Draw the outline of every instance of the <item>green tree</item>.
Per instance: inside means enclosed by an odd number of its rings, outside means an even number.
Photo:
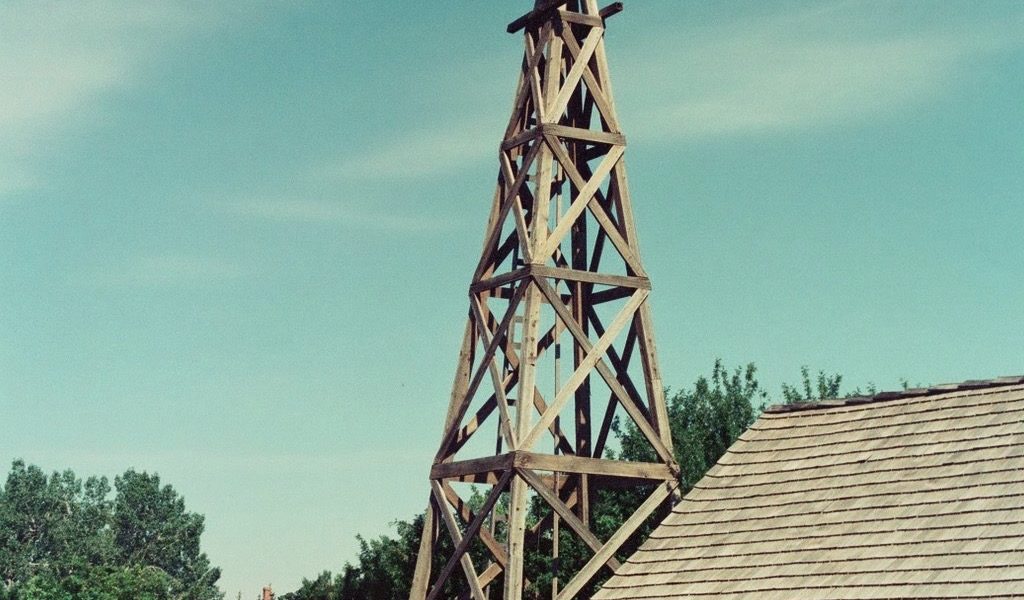
[[[208,600],[223,597],[214,584],[220,576],[219,569],[211,567],[208,557],[200,550],[200,539],[204,529],[204,516],[186,511],[184,500],[170,485],[160,486],[159,476],[130,470],[115,479],[116,497],[114,504],[112,523],[115,541],[121,562],[126,565],[156,567],[181,584],[187,598],[198,600]]]
[[[108,531],[111,504],[107,499],[110,487],[105,478],[91,478],[84,483],[70,471],[47,476],[37,467],[15,460],[0,495],[0,572],[6,588],[40,575],[51,575],[57,579],[79,574],[90,565],[104,563],[114,554]]]
[[[16,460],[0,493],[0,600],[214,600],[223,597],[215,585],[219,572],[198,549],[203,526],[202,516],[187,512],[182,498],[169,486],[160,487],[158,476],[130,471],[115,479],[116,495],[110,500],[111,486],[105,478],[78,479],[71,470],[46,476],[38,467]]]
[[[783,383],[781,388],[785,403],[796,403],[809,402],[817,400],[838,398],[842,379],[840,374],[827,375],[823,370],[819,371],[813,383],[811,379],[809,368],[805,365],[801,367],[801,384],[794,386]]]

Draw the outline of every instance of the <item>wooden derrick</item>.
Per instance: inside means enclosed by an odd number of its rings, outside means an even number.
[[[619,2],[600,10],[595,0],[537,0],[534,10],[509,25],[509,32],[524,32],[524,53],[511,116],[498,152],[498,182],[482,250],[469,290],[469,313],[441,441],[430,475],[430,494],[410,600],[442,599],[453,588],[464,598],[520,600],[531,581],[542,575],[526,572],[525,547],[546,536],[557,559],[559,536],[570,532],[592,551],[591,558],[574,573],[555,572],[549,593],[554,600],[574,598],[601,569],[618,570],[617,549],[677,490],[679,470],[674,459],[649,309],[650,282],[640,260],[623,156],[625,144],[613,101],[604,44],[605,19],[623,8]],[[603,487],[639,487],[648,497],[618,531],[603,540],[591,530],[591,510],[596,491]],[[609,432],[616,414],[633,423],[649,445],[652,463],[607,459]]]

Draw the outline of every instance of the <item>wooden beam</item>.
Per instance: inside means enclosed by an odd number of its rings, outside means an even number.
[[[473,355],[476,345],[474,327],[475,323],[470,317],[464,330],[464,334],[450,397],[448,413],[446,417],[441,446],[436,456],[441,456],[456,428],[464,415],[466,409],[465,394],[468,388],[472,372]]]
[[[605,362],[599,358],[593,365],[613,392],[618,396],[622,405],[661,458],[672,468],[676,465],[671,452],[662,442],[659,434],[651,425],[637,407]],[[535,280],[538,286],[551,302],[559,316],[566,324],[578,343],[590,354],[593,350],[593,346],[578,323],[573,318],[564,305],[558,301],[553,289],[543,280]],[[625,314],[632,303],[636,302],[640,294],[639,303],[646,299],[647,290],[636,290],[632,300],[620,312],[616,321]],[[600,340],[603,340],[609,336],[609,331],[613,337],[619,331],[613,328],[614,320]],[[528,438],[522,444],[522,448],[527,448]]]
[[[638,257],[607,214],[605,210],[597,200],[599,193],[595,192],[587,204],[605,234],[612,242],[622,257],[637,276],[647,277]],[[545,136],[545,140],[577,187],[582,188],[594,179],[594,174],[588,180],[582,175],[557,139],[552,136]]]
[[[410,600],[425,600],[429,585],[431,566],[434,549],[435,502],[431,499],[425,512],[421,538],[409,596]]]
[[[615,369],[615,378],[628,393],[629,397],[638,400],[634,404],[642,412],[645,419],[651,422],[653,413],[640,401],[642,397],[628,371],[634,345],[638,337],[636,314],[634,314],[634,322],[627,335],[627,339],[623,355],[619,356],[614,347],[608,348],[607,357]],[[603,334],[605,328],[593,306],[587,309],[587,319],[593,326],[598,335]],[[625,349],[629,350],[628,354]]]
[[[673,444],[669,424],[663,383],[658,362],[649,305],[641,308],[637,318],[639,345],[645,372],[649,375],[646,379],[651,410],[655,417],[655,427],[658,432],[665,447],[671,452]]]
[[[504,569],[501,565],[495,562],[490,562],[483,572],[481,572],[479,576],[479,580],[481,587],[486,588],[496,577],[502,573]]]
[[[573,11],[559,10],[558,15],[563,21],[593,27],[603,27],[604,24],[603,19],[598,16],[583,14]]]
[[[495,218],[490,225],[485,238],[483,255],[471,280],[476,281],[482,279],[490,258],[490,253],[489,249],[495,246],[503,228],[504,220],[513,205],[513,199],[519,192],[528,175],[529,169],[539,152],[541,144],[537,143],[529,150],[523,158],[523,163],[518,174],[512,183],[505,181],[504,193],[499,211]]]
[[[633,292],[633,289],[625,287],[616,287],[610,289],[592,292],[591,295],[591,303],[595,305],[622,299],[631,296]]]
[[[468,525],[447,564],[443,567],[427,600],[435,600],[443,588],[445,582],[460,562],[479,531],[487,514],[492,509],[511,478],[514,472],[509,470],[494,487],[489,494],[475,517]],[[480,588],[485,587],[478,582]]]
[[[557,600],[571,600],[610,558],[614,558],[614,554],[621,546],[651,514],[672,492],[679,484],[674,480],[657,486],[653,492],[637,510],[623,524],[593,556],[557,596]]]
[[[441,486],[449,505],[456,510],[464,522],[470,522],[475,519],[475,514],[448,483],[442,481]],[[480,539],[488,549],[496,561],[503,566],[507,564],[507,554],[505,549],[497,539],[486,529],[481,529],[479,532]]]
[[[589,70],[588,62],[596,49],[603,35],[603,27],[593,27],[588,35],[579,53],[579,57],[565,77],[560,89],[547,108],[548,121],[557,122],[565,109],[571,95],[576,91],[585,70]],[[558,38],[560,43],[562,38]]]
[[[558,496],[549,488],[543,485],[542,481],[530,469],[517,469],[517,473],[545,500],[587,545],[596,552],[600,551],[604,545]],[[610,556],[602,562],[607,564],[613,571],[618,569],[620,564],[614,556]]]
[[[617,14],[621,12],[624,8],[623,2],[613,2],[599,11],[600,19],[606,19]]]
[[[463,541],[462,534],[448,506],[439,483],[431,480],[431,487],[443,521],[448,529],[450,537],[457,547],[462,545]],[[480,585],[476,570],[470,557],[463,552],[459,558],[472,593],[475,600],[487,600]],[[436,585],[428,600],[434,599],[442,586]]]
[[[506,600],[521,600],[527,585],[524,551],[562,522],[582,536],[595,554],[579,575],[564,571],[555,575],[565,589],[552,588],[551,594],[563,600],[577,593],[605,564],[617,568],[615,552],[664,498],[649,497],[645,506],[603,545],[592,533],[588,524],[590,490],[614,486],[677,487],[678,466],[673,459],[647,299],[651,286],[641,263],[623,156],[626,139],[619,126],[605,52],[604,20],[622,9],[621,2],[600,9],[597,0],[535,0],[534,10],[512,23],[511,30],[526,30],[510,117],[500,147],[497,183],[480,258],[471,279],[469,317],[438,456],[431,472],[433,531],[446,526],[458,551],[443,564],[448,587],[459,564],[470,583],[453,597],[468,600],[489,592]],[[655,450],[658,459],[645,463],[601,459],[618,405],[623,408]],[[446,583],[424,591],[437,535],[420,542],[420,555],[411,600],[438,599]],[[498,417],[500,430],[492,455],[455,460],[470,440]],[[482,513],[476,515],[450,485],[457,481],[495,484]],[[554,396],[546,398],[546,365],[553,347],[563,351],[569,330],[573,373],[563,381],[563,361],[555,359]],[[494,511],[501,486],[510,494],[503,541],[482,524]],[[590,384],[596,373],[612,392],[597,432]],[[533,489],[553,508],[527,530],[526,520]],[[479,575],[469,556],[478,539],[495,558]],[[594,306],[618,300],[623,304],[605,330]],[[561,426],[570,399],[574,400],[571,444]],[[527,450],[549,434],[555,442],[553,451]],[[625,264],[625,276],[606,265],[618,252]],[[637,361],[642,363],[645,391],[632,382]],[[489,374],[495,393],[486,397],[479,387]],[[504,580],[504,592],[490,589],[499,578]],[[620,349],[613,342],[624,334],[627,341]]]
[[[509,453],[498,455],[444,463],[433,464],[429,477],[433,480],[438,480],[469,475],[498,472],[510,469],[513,464],[514,455]]]
[[[588,90],[602,117],[608,126],[610,132],[620,133],[619,126],[613,104],[603,91],[596,75],[589,68],[584,71],[582,76]],[[564,28],[562,34],[566,47],[574,60],[578,60],[581,48],[571,28]],[[589,119],[583,121],[589,124]]]
[[[550,257],[556,248],[572,227],[573,223],[585,209],[590,200],[622,155],[624,150],[620,145],[612,149],[604,158],[590,179],[580,190],[572,204],[544,244],[538,248],[534,253],[534,261],[543,261]]]
[[[636,462],[573,456],[552,455],[525,451],[514,452],[513,465],[522,468],[563,473],[590,474],[660,481],[675,480],[675,474],[663,463]]]
[[[594,448],[594,456],[599,458],[603,453],[610,430],[614,415],[617,402],[617,397],[613,392],[609,398],[606,411],[601,426],[599,436]],[[637,337],[636,327],[634,326],[629,330],[623,349],[621,360],[621,367],[616,367],[619,369],[620,377],[624,370],[626,371],[626,377],[628,377],[628,368],[629,364],[632,359],[632,354],[636,344]],[[597,321],[592,318],[596,316],[591,307],[591,318],[596,325]]]
[[[522,600],[525,575],[524,568],[524,561],[526,549],[524,542],[528,495],[528,487],[521,475],[517,475],[510,483],[510,496],[508,508],[508,520],[507,543],[508,562],[505,567],[504,588],[504,600]]]
[[[507,33],[515,33],[525,28],[536,26],[541,21],[551,18],[559,6],[565,4],[566,0],[544,0],[539,6],[511,22],[507,27]]]
[[[510,448],[516,448],[518,443],[509,412],[509,405],[505,390],[505,382],[501,376],[493,354],[488,365],[494,390],[495,403],[499,409],[500,427],[503,437]],[[486,322],[479,299],[474,296],[471,300],[471,307],[479,322]],[[488,326],[480,327],[481,341],[485,346],[490,346],[494,340]]]
[[[536,442],[542,428],[547,426],[557,415],[585,377],[600,363],[606,350],[646,297],[647,290],[638,289],[631,300],[621,309],[619,314],[595,345],[591,346],[588,340],[572,328],[579,326],[568,312],[552,288],[543,279],[534,279],[537,285],[555,308],[559,315],[579,342],[585,341],[588,347],[586,358],[558,393],[547,411],[525,437],[520,434],[521,449],[530,450]]]
[[[462,396],[457,402],[453,394],[452,405],[458,409],[454,411],[455,419],[451,419],[451,408],[449,413],[450,428],[443,437],[443,441],[435,460],[446,458],[451,455],[448,447],[455,442],[458,426],[470,405],[484,374],[488,372],[486,365],[494,355],[503,336],[496,334],[491,345],[486,348],[484,353],[475,373],[469,383],[462,391]],[[513,318],[526,286],[521,286],[509,304],[504,317],[498,329],[499,332],[504,332]],[[477,323],[471,311],[470,322],[479,326],[487,326],[483,323]],[[470,367],[474,362],[471,358],[467,358]],[[475,343],[470,345],[471,350],[475,347]],[[472,329],[467,332],[472,333]],[[460,364],[460,369],[464,366]]]
[[[527,267],[529,275],[545,277],[569,281],[573,281],[628,288],[630,296],[635,289],[651,289],[650,280],[646,277],[617,275],[566,268],[552,267],[541,265],[531,265]]]
[[[542,135],[541,132],[538,128],[531,128],[522,131],[503,141],[500,146],[501,150],[506,151],[517,147],[537,139]]]
[[[613,146],[626,146],[625,136],[620,133],[606,132],[580,128],[548,123],[544,123],[539,128],[543,135],[552,135],[563,138],[586,141]]]

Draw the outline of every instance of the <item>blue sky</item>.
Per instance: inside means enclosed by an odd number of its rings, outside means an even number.
[[[0,3],[0,415],[0,459],[24,458],[44,468],[113,475],[131,466],[158,472],[207,517],[206,550],[224,570],[223,589],[250,597],[267,581],[281,591],[355,557],[355,534],[378,535],[425,504],[427,470],[438,439],[466,310],[465,295],[494,189],[496,148],[511,102],[522,42],[503,29],[529,2],[369,3],[14,2]],[[849,386],[935,383],[1024,372],[1024,236],[1024,7],[1018,2],[915,2],[719,3],[635,0],[610,22],[608,49],[620,117],[627,136],[631,183],[665,379],[673,387],[688,385],[720,356],[729,366],[754,361],[773,396],[802,366],[842,373]]]

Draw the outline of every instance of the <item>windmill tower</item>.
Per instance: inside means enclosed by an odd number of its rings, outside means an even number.
[[[613,101],[604,44],[605,19],[621,10],[621,2],[600,10],[596,0],[537,0],[533,10],[508,26],[509,33],[523,32],[525,48],[511,116],[500,147],[497,185],[481,255],[469,288],[469,313],[441,442],[430,475],[431,491],[410,600],[457,598],[520,600],[530,583],[549,578],[542,593],[561,600],[572,598],[603,568],[618,569],[617,550],[675,491],[678,479],[647,299],[652,287],[640,260],[623,155],[625,143]],[[600,489],[633,486],[646,497],[619,529],[601,538],[593,531],[592,508]],[[648,446],[651,462],[613,460],[605,452],[615,416],[634,424]],[[560,541],[571,535],[589,549],[589,558],[569,569],[559,563]],[[525,548],[544,548],[553,556],[544,573],[530,573],[524,562]]]

